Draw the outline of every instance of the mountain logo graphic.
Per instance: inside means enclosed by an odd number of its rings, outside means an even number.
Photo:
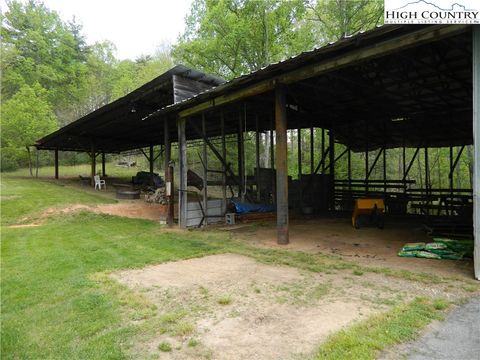
[[[464,5],[457,3],[455,3],[451,4],[450,8],[442,8],[435,4],[431,2],[424,0],[416,0],[418,1],[413,1],[406,4],[398,8],[392,10],[399,11],[408,7],[412,5],[413,6],[420,4],[423,4],[428,6],[432,6],[434,8],[438,10],[447,12],[452,11],[459,11],[461,10],[456,10],[455,7],[458,7],[462,9],[461,11],[475,11],[475,9],[467,9]]]
[[[460,2],[450,2],[443,0],[384,0],[385,6],[384,18],[386,24],[480,24],[480,1],[476,0],[464,0]]]

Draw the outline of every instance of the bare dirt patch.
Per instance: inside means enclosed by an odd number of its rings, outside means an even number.
[[[395,269],[429,273],[444,276],[456,276],[471,280],[473,272],[473,262],[468,260],[456,261],[398,257],[398,252],[407,242],[428,242],[432,240],[422,229],[421,224],[414,221],[387,219],[384,231],[371,227],[367,227],[357,230],[352,227],[350,218],[322,218],[307,220],[293,220],[290,224],[290,245],[277,245],[276,240],[276,229],[274,225],[259,226],[252,228],[246,228],[236,231],[237,236],[253,245],[261,247],[298,250],[313,253],[321,253],[337,255],[347,260],[353,261],[365,266],[386,267]]]
[[[455,297],[445,285],[428,286],[398,279],[387,278],[379,274],[354,275],[351,271],[341,271],[329,274],[320,274],[303,271],[295,268],[266,265],[244,256],[225,254],[163,264],[136,270],[119,271],[111,274],[114,279],[144,296],[156,306],[158,314],[153,322],[159,325],[156,331],[134,339],[132,351],[137,357],[148,358],[162,355],[161,358],[184,359],[210,358],[217,359],[279,359],[302,358],[311,354],[328,335],[375,312],[385,310],[394,305],[420,295]],[[173,351],[165,353],[159,351],[158,346],[163,343],[171,344]]]
[[[140,201],[131,201],[112,204],[86,205],[81,204],[77,204],[61,207],[53,207],[45,209],[41,214],[34,219],[27,217],[20,220],[20,224],[10,225],[9,228],[15,228],[39,226],[43,224],[48,217],[60,215],[71,214],[80,211],[88,211],[99,214],[104,214],[139,219],[154,220],[159,221],[166,213],[166,206],[158,204],[151,204]]]

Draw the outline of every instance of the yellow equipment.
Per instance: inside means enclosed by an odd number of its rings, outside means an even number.
[[[355,205],[352,216],[352,224],[356,229],[360,228],[360,218],[367,219],[369,224],[376,225],[378,228],[383,229],[384,223],[384,215],[385,209],[384,200],[379,198],[362,198],[355,200]]]

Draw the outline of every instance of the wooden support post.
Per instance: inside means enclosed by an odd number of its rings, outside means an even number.
[[[347,170],[348,184],[348,188],[350,192],[352,188],[352,177],[351,158],[351,151],[349,146],[347,154]]]
[[[225,125],[224,114],[222,110],[221,115],[221,149],[222,159],[223,157],[224,161],[222,164],[222,168],[223,172],[222,177],[222,212],[226,214],[227,208],[226,196],[227,178],[227,169],[226,164],[227,160],[226,158],[227,154],[226,150],[225,131]]]
[[[149,163],[149,171],[153,176],[154,168],[154,154],[153,150],[154,150],[152,143],[149,147],[149,155],[148,159]]]
[[[169,130],[169,124],[167,119],[165,119],[164,124],[164,166],[167,197],[167,211],[166,220],[168,226],[173,226],[174,222],[174,204],[175,200],[174,191],[174,169],[173,164],[170,163],[171,157],[171,146]]]
[[[277,244],[289,244],[289,225],[288,202],[288,171],[287,140],[287,123],[286,100],[285,89],[282,85],[275,89],[275,120],[276,142],[276,176],[277,210]]]
[[[473,120],[474,158],[473,183],[473,204],[474,210],[473,214],[474,234],[474,264],[475,278],[480,281],[480,25],[473,25],[473,57],[472,61],[473,65]]]
[[[173,226],[174,222],[174,169],[173,164],[169,164],[165,171],[166,192],[167,204],[167,209],[166,222],[168,226]]]
[[[404,192],[405,194],[407,189],[406,184],[406,152],[405,141],[403,142],[402,153],[402,177],[404,189]]]
[[[366,142],[365,159],[365,195],[367,195],[369,190],[369,185],[368,181],[369,173],[369,150],[368,135],[369,137],[368,128],[368,120],[366,120],[365,135]]]
[[[298,171],[299,191],[299,209],[301,209],[303,204],[303,200],[302,175],[302,137],[301,128],[297,128],[297,142],[298,162]]]
[[[206,217],[203,223],[205,227],[208,225],[208,183],[207,179],[208,175],[208,164],[207,145],[206,141],[207,137],[205,115],[205,113],[202,113],[202,134],[203,138],[202,151],[202,160],[204,168],[203,169],[203,204],[204,214]]]
[[[321,169],[321,174],[324,175],[325,173],[325,130],[326,129],[322,128],[321,143],[321,156],[322,154],[321,161],[322,164]]]
[[[329,170],[331,182],[330,191],[330,202],[329,206],[331,211],[335,210],[335,139],[334,130],[330,128],[329,133],[329,149],[330,147],[329,156]]]
[[[260,201],[259,181],[260,159],[260,136],[259,123],[259,119],[258,115],[256,115],[255,122],[255,156],[256,162],[255,164],[256,168],[254,176],[255,176],[256,191],[256,195],[257,201]]]
[[[270,115],[270,167],[272,171],[271,173],[272,193],[272,200],[275,205],[276,202],[276,177],[274,169],[275,169],[275,154],[274,133],[274,126],[273,115]]]
[[[243,135],[244,127],[244,117],[240,113],[239,117],[237,137],[238,164],[239,188],[239,193],[238,195],[243,201],[245,194],[244,184],[245,180],[244,157],[244,133]],[[244,116],[246,111],[246,104],[244,110]]]
[[[91,145],[91,150],[90,154],[91,160],[91,180],[90,178],[91,186],[94,187],[95,185],[94,177],[96,174],[96,151],[94,142],[92,140]]]
[[[165,119],[164,124],[164,164],[165,172],[169,166],[169,164],[171,160],[171,145],[169,129],[169,123],[167,119]]]
[[[387,188],[387,173],[386,168],[387,170],[386,159],[386,148],[384,145],[383,152],[383,171],[384,189],[384,196],[386,196]]]
[[[180,118],[177,120],[178,132],[179,167],[179,199],[178,203],[179,215],[179,224],[181,228],[186,228],[187,224],[187,204],[188,200],[187,187],[187,170],[188,172],[187,157],[186,135],[185,131],[186,123],[186,118]]]
[[[103,151],[102,154],[101,158],[102,164],[102,176],[105,177],[106,175],[106,161],[105,154]]]
[[[59,162],[58,153],[58,149],[55,149],[54,152],[54,157],[55,175],[55,179],[59,179]]]
[[[310,128],[310,174],[313,175],[314,169],[314,129],[312,125]]]

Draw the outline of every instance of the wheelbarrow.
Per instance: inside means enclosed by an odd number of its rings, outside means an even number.
[[[359,199],[356,199],[354,209],[352,215],[352,224],[356,229],[360,229],[360,225],[371,225],[376,226],[380,229],[384,229],[384,217],[385,209],[384,200],[379,198],[363,198]]]

